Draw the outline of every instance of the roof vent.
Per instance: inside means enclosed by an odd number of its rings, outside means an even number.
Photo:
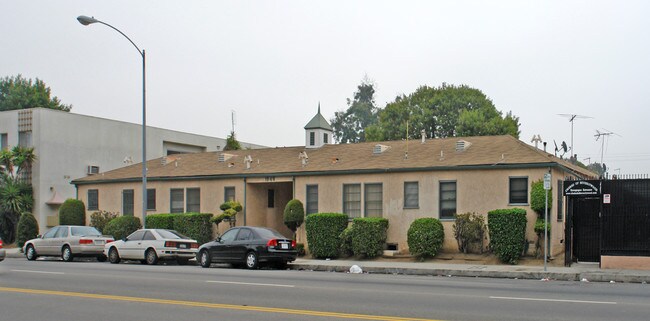
[[[236,155],[225,153],[220,153],[218,157],[218,162],[225,162],[235,156]]]
[[[471,145],[471,143],[467,141],[461,140],[460,140],[456,142],[456,150],[457,152],[461,152],[467,150]]]
[[[380,144],[376,144],[373,149],[373,154],[381,154],[385,151],[391,147],[389,146]]]

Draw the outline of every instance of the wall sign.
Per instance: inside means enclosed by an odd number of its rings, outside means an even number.
[[[564,181],[564,189],[563,194],[566,196],[597,196],[601,195],[600,185],[600,181]]]
[[[603,194],[603,203],[606,204],[610,204],[611,202],[611,194]]]

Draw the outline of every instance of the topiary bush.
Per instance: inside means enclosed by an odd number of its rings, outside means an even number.
[[[212,218],[212,214],[208,213],[187,213],[181,214],[173,215],[173,229],[182,234],[186,235],[186,236],[196,240],[200,245],[208,242],[213,239],[212,236],[212,224],[210,220]]]
[[[453,225],[453,230],[454,236],[458,244],[459,251],[465,254],[472,251],[476,252],[483,253],[483,241],[485,237],[486,229],[485,220],[483,216],[475,213],[466,213],[462,214],[455,214],[455,221]]]
[[[354,218],[351,229],[351,244],[353,255],[370,258],[376,257],[382,254],[386,240],[389,221],[384,218],[370,217],[372,218]]]
[[[167,229],[174,230],[174,217],[178,215],[186,215],[184,214],[148,214],[145,219],[145,224],[147,228]]]
[[[283,220],[284,218],[284,223],[294,234],[295,239],[295,233],[298,228],[303,224],[305,215],[303,205],[301,201],[297,199],[293,199],[288,202],[286,206],[285,205]]]
[[[316,258],[334,258],[338,256],[340,247],[340,234],[348,227],[348,215],[339,213],[319,213],[308,215],[305,222],[308,245],[310,253]]]
[[[38,223],[33,215],[33,214],[26,212],[21,215],[17,225],[17,231],[16,242],[18,247],[22,248],[26,241],[37,237],[39,233]]]
[[[347,257],[351,256],[354,254],[352,248],[352,226],[349,226],[343,230],[339,237],[340,237],[340,256]]]
[[[502,262],[510,264],[517,264],[520,257],[524,249],[525,243],[526,223],[527,225],[526,210],[518,208],[511,209],[499,209],[488,212],[488,224],[490,240],[490,248]]]
[[[531,189],[530,194],[531,204],[530,202],[531,209],[537,213],[539,217],[543,218],[545,215],[545,204],[546,192],[544,188],[543,180],[539,180],[531,183]],[[552,202],[552,189],[548,191],[548,209],[549,213],[551,212]]]
[[[126,237],[135,231],[142,227],[140,218],[132,216],[121,216],[114,219],[107,223],[104,229],[103,234],[113,236],[117,240],[122,239]]]
[[[430,257],[434,257],[442,247],[444,240],[444,228],[441,222],[435,218],[419,218],[412,222],[407,233],[407,241],[410,253],[421,260]]]
[[[90,219],[90,226],[94,227],[98,230],[103,233],[106,224],[112,220],[118,217],[117,213],[108,212],[103,210],[100,210],[95,212],[91,214]]]
[[[83,202],[79,200],[73,199],[66,199],[59,209],[59,225],[78,225],[85,226],[85,206]]]

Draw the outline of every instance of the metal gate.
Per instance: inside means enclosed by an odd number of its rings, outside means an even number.
[[[573,250],[575,258],[580,262],[600,262],[600,198],[574,198],[571,203],[573,207],[572,211],[573,217]]]

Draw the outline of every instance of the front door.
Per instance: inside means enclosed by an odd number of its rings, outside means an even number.
[[[600,198],[575,198],[573,201],[573,219],[574,241],[574,254],[579,262],[600,262]]]

